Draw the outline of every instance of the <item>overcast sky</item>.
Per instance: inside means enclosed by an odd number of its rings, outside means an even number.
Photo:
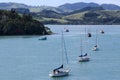
[[[94,2],[100,4],[104,3],[111,4],[115,4],[120,6],[120,0],[0,0],[0,3],[5,2],[10,2],[23,3],[29,5],[36,6],[40,5],[39,6],[47,5],[48,6],[58,6],[65,3],[70,3],[83,2],[89,3],[90,2]]]

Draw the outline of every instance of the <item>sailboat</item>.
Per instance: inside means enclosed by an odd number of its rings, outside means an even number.
[[[96,32],[96,36],[95,45],[92,49],[93,51],[97,51],[98,49],[98,38],[97,29]]]
[[[65,32],[69,32],[69,29],[68,28],[64,28],[65,30]]]
[[[82,55],[78,56],[78,61],[81,62],[88,62],[90,59],[87,53],[86,52],[83,56],[82,47],[82,38],[81,41],[81,54]]]
[[[100,33],[104,34],[104,31],[102,30],[100,30]]]
[[[45,36],[41,36],[38,40],[47,40],[47,37]],[[43,31],[43,35],[45,34]]]
[[[89,31],[87,35],[89,37],[91,37],[91,33]]]
[[[90,59],[86,51],[84,55],[83,56],[82,44],[82,38],[81,40],[81,55],[78,57],[78,61],[81,62],[88,62]],[[86,34],[86,27],[85,29],[85,49],[88,50],[86,49],[87,45],[87,40],[86,37],[87,39]]]
[[[58,77],[67,76],[69,73],[69,69],[64,67],[64,63],[63,65],[64,62],[63,59],[64,61],[63,57],[65,53],[67,63],[68,65],[68,61],[66,47],[65,42],[63,34],[63,31],[62,33],[62,65],[60,67],[53,69],[51,73],[50,72],[49,76],[54,77]]]
[[[88,28],[87,35],[88,37],[92,37],[92,34],[91,34],[89,29]]]
[[[69,28],[68,30],[67,28],[65,32],[69,32]]]

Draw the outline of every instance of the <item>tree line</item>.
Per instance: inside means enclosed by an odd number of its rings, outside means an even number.
[[[7,11],[5,10],[0,10],[0,35],[42,35],[49,34],[49,32],[46,32],[49,30],[45,30],[50,28],[47,28],[40,22],[36,20],[33,20],[32,16],[29,14],[19,14],[14,10]]]

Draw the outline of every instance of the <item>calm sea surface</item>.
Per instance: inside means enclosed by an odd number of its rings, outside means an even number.
[[[108,25],[103,25],[99,26],[95,25],[88,25],[84,26],[78,25],[45,25],[51,28],[51,30],[56,34],[47,36],[47,40],[43,41],[39,40],[40,36],[11,36],[13,37],[7,36],[1,36],[0,39],[0,80],[119,80],[120,78],[120,26]],[[64,34],[68,56],[69,61],[70,75],[65,77],[53,78],[52,78],[48,76],[51,70],[60,66],[61,64],[61,31],[65,29],[63,28],[67,28],[71,31],[67,33],[65,31]],[[91,59],[89,62],[83,63],[78,62],[77,58],[80,54],[80,41],[81,37],[84,40],[85,30],[85,26],[87,30],[87,31],[91,33],[92,37],[91,38],[87,38],[87,48],[86,52],[87,52]],[[99,51],[93,51],[91,50],[95,43],[96,30],[98,31],[98,43]],[[101,29],[105,30],[105,34],[103,34],[99,33],[100,28]],[[85,51],[84,47],[83,49],[83,53]],[[83,47],[84,45],[84,41],[83,42]]]

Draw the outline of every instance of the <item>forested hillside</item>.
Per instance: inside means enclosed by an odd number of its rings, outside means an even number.
[[[4,10],[0,10],[0,35],[43,35],[44,32],[44,34],[48,34],[50,33],[46,31],[48,31],[48,27],[47,29],[43,24],[36,20],[33,20],[31,15],[30,14],[26,14],[20,15],[13,10],[9,11]]]

